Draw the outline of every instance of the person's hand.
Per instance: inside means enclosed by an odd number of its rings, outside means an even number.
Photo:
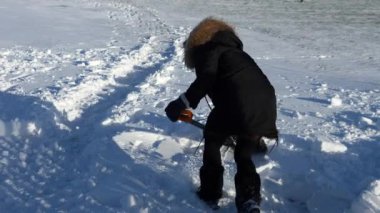
[[[186,106],[180,98],[177,99],[169,103],[168,105],[165,109],[166,114],[169,119],[173,122],[179,121],[178,120],[179,118],[181,113],[185,108],[186,110]]]

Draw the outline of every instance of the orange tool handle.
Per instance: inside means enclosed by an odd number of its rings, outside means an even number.
[[[179,121],[180,120],[184,122],[190,123],[192,122],[193,114],[191,110],[186,109],[182,111],[181,112],[181,113],[179,117]]]

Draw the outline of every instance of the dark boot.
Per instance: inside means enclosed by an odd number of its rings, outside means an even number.
[[[235,178],[236,196],[235,201],[238,212],[255,212],[259,211],[259,207],[261,202],[260,183],[260,178],[257,173],[257,175],[248,175],[242,176],[236,173]]]
[[[239,212],[237,213],[260,213],[260,207],[258,203],[252,199],[247,200],[249,201],[244,202],[241,209],[237,211]]]

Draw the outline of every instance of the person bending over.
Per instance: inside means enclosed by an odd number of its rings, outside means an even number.
[[[190,33],[184,44],[184,60],[187,67],[195,70],[196,77],[185,93],[175,100],[169,103],[165,110],[169,119],[174,122],[178,120],[182,111],[188,108],[195,109],[202,98],[208,95],[211,99],[214,106],[208,117],[204,131],[205,142],[203,156],[203,164],[200,170],[200,187],[197,193],[199,198],[207,202],[216,202],[222,197],[223,177],[224,168],[221,159],[220,149],[226,139],[233,135],[237,138],[234,154],[237,170],[234,181],[235,181],[236,196],[235,201],[238,212],[260,212],[259,207],[261,200],[261,181],[251,157],[252,153],[260,144],[262,137],[278,139],[278,131],[276,127],[276,101],[275,90],[266,76],[255,62],[243,49],[243,44],[231,26],[223,21],[210,17],[201,21]]]

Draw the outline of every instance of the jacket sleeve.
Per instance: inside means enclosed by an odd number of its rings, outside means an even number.
[[[191,108],[195,109],[198,105],[200,101],[209,91],[213,86],[215,82],[217,74],[219,54],[215,50],[211,50],[211,51],[205,54],[203,58],[199,60],[195,67],[197,76],[193,83],[190,86],[186,92],[185,95],[189,103]]]

